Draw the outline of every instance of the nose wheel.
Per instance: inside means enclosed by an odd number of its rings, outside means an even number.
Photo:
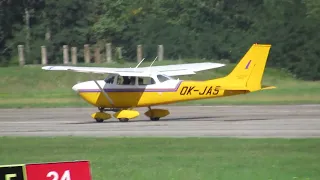
[[[104,119],[100,118],[95,118],[96,122],[100,123],[104,122]],[[104,112],[104,108],[100,107],[98,107],[98,109],[102,114]]]
[[[96,121],[96,122],[100,123],[105,122],[103,121],[111,118],[111,115],[107,113],[104,112],[107,111],[116,111],[113,109],[110,110],[102,107],[98,107],[99,112],[92,114],[92,116]]]

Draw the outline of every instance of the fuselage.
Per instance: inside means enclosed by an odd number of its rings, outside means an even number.
[[[104,80],[95,81],[89,81],[77,84],[73,88],[84,100],[96,107],[112,108],[123,108],[144,107],[164,104],[168,104],[177,102],[219,97],[245,93],[243,92],[233,92],[221,90],[218,90],[219,84],[213,80],[207,81],[189,81],[170,79],[163,82],[147,85],[140,85],[136,84],[132,85],[119,85],[115,83],[109,84]],[[99,87],[103,88],[103,93]],[[95,83],[99,83],[99,86]]]

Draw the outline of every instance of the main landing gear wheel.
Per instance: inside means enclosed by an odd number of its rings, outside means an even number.
[[[161,118],[157,117],[154,117],[149,119],[152,121],[157,121]]]
[[[103,120],[105,119],[96,118],[96,120],[95,118],[96,122],[100,123],[105,121]]]
[[[128,122],[130,120],[127,118],[119,118],[119,121],[122,122]]]

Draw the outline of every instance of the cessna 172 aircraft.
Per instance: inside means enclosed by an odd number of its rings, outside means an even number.
[[[194,74],[199,71],[222,67],[225,64],[207,62],[203,63],[197,63],[157,66],[151,67],[154,62],[148,67],[138,67],[142,61],[134,68],[113,68],[91,67],[59,66],[46,66],[41,68],[45,70],[62,70],[78,72],[109,74],[104,80],[95,80],[83,82],[74,85],[72,89],[76,92],[86,101],[94,106],[98,107],[99,112],[93,113],[91,116],[98,122],[102,122],[113,117],[106,111],[114,112],[113,116],[121,122],[126,122],[130,119],[136,118],[141,114],[133,108],[140,107],[146,107],[149,109],[144,114],[153,121],[156,121],[163,117],[169,115],[169,110],[152,108],[150,107],[154,106],[173,103],[177,102],[229,96],[249,93],[261,90],[276,88],[273,86],[262,86],[261,83],[271,45],[261,44],[253,44],[252,46],[232,71],[231,73],[224,77],[215,79],[210,79],[203,81],[180,80],[172,77],[177,76]]]

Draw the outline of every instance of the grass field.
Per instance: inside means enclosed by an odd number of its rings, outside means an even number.
[[[43,71],[40,66],[28,66],[24,67],[16,67],[0,68],[0,108],[44,107],[55,107],[78,106],[89,106],[72,91],[71,87],[78,82],[95,79],[105,79],[104,75],[90,75],[85,73],[63,72]],[[277,89],[244,95],[223,98],[202,100],[180,103],[178,104],[285,104],[320,103],[320,82],[308,82],[295,79],[288,74],[279,70],[267,68],[263,80],[263,84],[268,85],[276,85]],[[179,79],[193,79],[201,80],[217,78],[228,74],[233,68],[235,64],[230,64],[226,66],[218,69],[205,71],[191,76],[183,76]],[[99,66],[118,67],[135,67],[136,63],[129,63],[125,64],[103,64]],[[162,62],[156,62],[154,65],[172,64],[173,62],[167,61]],[[140,66],[148,66],[150,62],[146,62]],[[95,64],[90,64],[90,66],[95,66]]]
[[[226,180],[234,179],[241,180],[313,180],[320,179],[320,155],[319,151],[320,145],[320,139],[239,139],[217,138],[98,138],[86,138],[64,137],[54,138],[0,137],[0,161],[1,165],[10,164],[33,163],[59,161],[86,160],[90,160],[93,180],[111,179],[113,180],[142,179],[162,180],[167,179],[200,180],[215,180],[213,179]]]

